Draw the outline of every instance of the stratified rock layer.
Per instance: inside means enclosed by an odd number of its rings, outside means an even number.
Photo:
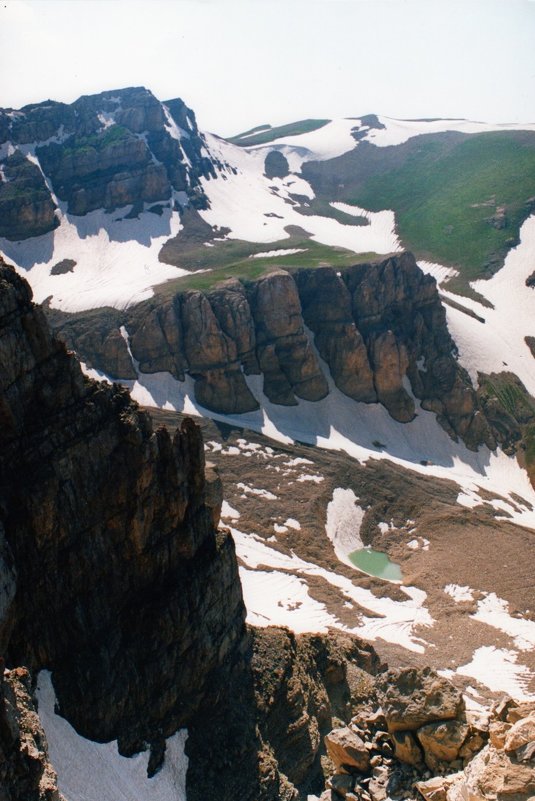
[[[324,361],[337,388],[357,402],[381,403],[395,420],[409,423],[417,413],[415,399],[420,399],[422,408],[433,412],[453,439],[461,438],[473,450],[483,443],[494,449],[498,438],[485,416],[467,372],[458,364],[434,278],[421,272],[411,253],[403,253],[377,263],[360,264],[338,271],[328,267],[287,272],[280,269],[249,283],[230,279],[205,292],[185,290],[165,300],[152,299],[122,314],[114,312],[117,327],[123,324],[130,338],[131,352],[141,372],[167,371],[181,381],[188,372],[195,380],[195,397],[206,409],[223,413],[244,413],[257,409],[263,397],[255,397],[244,376],[262,373],[264,394],[272,404],[296,405],[299,399],[316,402],[327,396],[329,389]],[[88,328],[99,328],[99,312],[82,313],[55,323],[61,336],[78,351],[82,360],[98,367],[113,378],[123,378],[116,371],[129,372],[127,342],[111,336],[110,313],[102,314],[102,330],[95,345],[89,341]]]
[[[129,205],[133,205],[132,216],[136,216],[146,203],[160,201],[172,205],[173,190],[178,191],[181,206],[189,203],[196,208],[207,208],[207,200],[200,183],[201,177],[215,176],[214,167],[206,153],[204,140],[197,127],[194,113],[179,99],[162,103],[142,86],[81,97],[71,105],[50,101],[26,106],[19,110],[0,109],[0,143],[10,155],[0,158],[0,235],[14,241],[51,232],[57,225],[56,206],[45,176],[56,197],[65,203],[69,214],[81,216],[98,209],[110,210]],[[29,146],[36,163],[25,157]]]

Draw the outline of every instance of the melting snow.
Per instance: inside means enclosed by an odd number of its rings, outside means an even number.
[[[517,664],[517,654],[513,651],[497,648],[493,646],[483,646],[476,650],[470,663],[457,668],[456,673],[461,675],[473,677],[493,691],[507,693],[512,697],[521,701],[535,700],[535,695],[528,692],[527,688],[534,675],[526,666]]]
[[[451,583],[444,587],[444,592],[449,595],[457,602],[472,601],[474,597],[473,594],[473,590],[467,586],[463,586]]]
[[[294,554],[288,555],[269,548],[262,539],[253,534],[249,535],[233,528],[232,532],[238,556],[248,569],[244,589],[244,598],[248,613],[249,623],[264,619],[266,626],[277,621],[279,617],[273,617],[273,596],[266,592],[265,578],[261,575],[256,585],[257,567],[273,568],[276,572],[286,571],[303,576],[317,576],[324,579],[335,588],[339,589],[345,598],[361,607],[362,618],[353,628],[347,627],[327,612],[321,603],[321,625],[333,625],[342,630],[357,634],[371,640],[380,639],[397,644],[411,651],[424,653],[424,642],[416,636],[415,629],[420,626],[430,626],[434,622],[425,605],[426,593],[418,588],[404,586],[399,588],[408,598],[404,601],[394,601],[387,597],[376,597],[371,591],[355,585],[350,579],[301,559]],[[316,618],[309,621],[304,620],[300,625],[305,625],[307,631],[324,630],[316,628],[318,609],[316,607]],[[294,601],[302,601],[302,596],[295,594]],[[370,618],[366,617],[367,610],[374,616]],[[293,611],[286,609],[289,616],[293,615]],[[293,628],[292,622],[286,624]]]
[[[494,593],[488,593],[483,599],[478,601],[477,610],[471,617],[503,632],[514,638],[515,647],[526,652],[534,649],[535,645],[535,622],[521,618],[512,617],[509,613],[509,604]]]
[[[285,521],[284,525],[295,530],[301,530],[301,527],[300,522],[293,518],[289,518]]]
[[[248,493],[261,497],[267,500],[276,500],[277,496],[270,492],[264,489],[260,489],[251,487],[247,485],[242,482],[240,482],[235,486],[239,489],[241,489],[244,495]]]
[[[477,371],[488,373],[507,370],[517,374],[531,394],[535,394],[535,378],[534,359],[524,340],[525,335],[535,335],[535,290],[525,285],[525,280],[533,272],[535,247],[535,214],[524,222],[520,232],[520,244],[508,253],[503,267],[491,279],[473,282],[472,287],[492,303],[493,309],[485,307],[474,300],[443,291],[444,296],[460,302],[487,321],[482,323],[470,316],[447,305],[446,310],[449,329],[459,349],[460,362],[468,371],[477,385]]]
[[[221,518],[226,519],[237,520],[241,516],[239,511],[235,509],[225,500],[223,500],[221,511]]]
[[[68,722],[54,712],[56,700],[50,673],[42,670],[38,676],[37,696],[41,723],[46,734],[51,762],[57,773],[59,789],[67,801],[139,801],[140,797],[145,801],[186,801],[186,774],[188,762],[184,749],[188,732],[182,729],[166,741],[165,761],[160,771],[152,778],[147,778],[148,750],[127,759],[119,754],[116,741],[102,744],[82,738]]]
[[[365,512],[357,503],[358,499],[352,489],[335,488],[333,492],[333,496],[327,507],[326,532],[333,545],[337,558],[344,563],[354,567],[348,555],[354,551],[365,547],[360,537],[360,530]]]
[[[0,252],[32,286],[35,301],[40,303],[51,296],[51,307],[71,312],[106,306],[124,308],[153,296],[152,286],[183,275],[187,271],[159,262],[158,254],[165,241],[178,233],[181,227],[179,213],[165,208],[161,216],[148,212],[142,213],[139,219],[128,220],[123,219],[131,207],[127,206],[111,214],[101,211],[94,211],[82,217],[71,216],[62,211],[60,226],[50,233],[17,242],[0,239]],[[72,259],[77,263],[72,272],[56,275],[50,273],[52,265],[64,259]]]

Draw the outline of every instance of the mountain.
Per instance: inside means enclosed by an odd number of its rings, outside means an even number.
[[[29,442],[4,459],[9,552],[20,577],[6,582],[5,652],[12,668],[52,669],[54,690],[43,672],[38,685],[53,742],[62,725],[53,712],[55,690],[63,714],[90,740],[118,740],[121,753],[132,754],[148,744],[148,769],[160,766],[163,742],[183,765],[183,743],[170,738],[187,725],[188,798],[290,798],[321,787],[319,732],[351,716],[336,699],[350,679],[349,654],[371,675],[380,662],[445,670],[473,703],[486,704],[503,690],[529,702],[535,693],[534,634],[530,572],[535,522],[535,391],[533,314],[535,126],[492,126],[460,120],[394,120],[370,114],[359,118],[305,120],[278,128],[261,125],[227,141],[198,129],[194,115],[180,99],[162,103],[141,87],[81,98],[70,106],[51,102],[0,113],[0,252],[30,284],[56,337],[78,355],[84,374],[107,383],[92,384],[29,310],[28,289],[4,266],[5,297],[16,297],[5,317],[6,362],[15,361],[29,327],[31,342],[48,342],[33,379],[33,357],[21,356],[20,375],[5,379],[7,432],[28,394],[28,410],[17,423]],[[185,520],[189,552],[178,549],[169,515],[184,514],[181,497],[204,518]],[[51,518],[43,557],[33,533],[41,506]],[[192,413],[200,420],[205,440],[188,421],[172,441],[148,420],[174,428]],[[202,478],[203,449],[222,474],[223,488]],[[158,697],[163,683],[172,682],[182,653],[189,655],[182,683]],[[329,629],[372,641],[379,657],[360,642],[324,638]],[[61,594],[48,599],[58,563],[68,568]],[[254,633],[245,634],[237,573]],[[92,511],[91,545],[85,540],[85,503]],[[221,518],[230,527],[238,561],[233,556],[230,535],[215,532]],[[273,633],[268,624],[286,625],[299,634]],[[271,670],[283,680],[276,693],[268,678]],[[30,498],[28,475],[43,495]],[[88,573],[94,577],[93,591],[82,589]],[[50,625],[58,616],[66,621],[63,632]],[[147,410],[141,413],[119,383]],[[65,776],[66,752],[56,756]],[[220,547],[228,556],[210,560]],[[331,712],[322,713],[325,692]]]

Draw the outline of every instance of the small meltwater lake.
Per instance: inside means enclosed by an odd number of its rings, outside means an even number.
[[[348,554],[348,558],[356,568],[369,575],[393,582],[402,582],[402,573],[399,565],[391,561],[386,553],[374,550],[368,546]]]

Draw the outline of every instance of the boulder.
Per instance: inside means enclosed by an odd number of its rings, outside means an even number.
[[[364,772],[369,768],[370,760],[369,753],[363,740],[353,731],[348,726],[340,729],[335,729],[325,736],[325,743],[328,754],[336,768],[354,769]]]
[[[463,779],[451,788],[448,794],[448,801],[504,801],[509,798],[513,801],[526,801],[535,794],[535,768],[533,764],[529,765],[518,763],[510,759],[508,755],[489,744],[466,766]]]
[[[440,676],[432,668],[427,667],[422,669],[404,668],[387,671],[378,678],[377,685],[378,697],[390,732],[418,729],[427,723],[458,718],[465,707],[462,696],[449,680]]]
[[[469,733],[469,727],[463,722],[456,720],[449,720],[443,722],[431,723],[419,728],[417,732],[417,737],[423,748],[426,761],[429,767],[437,760],[441,762],[452,762],[458,758],[460,750]]]

